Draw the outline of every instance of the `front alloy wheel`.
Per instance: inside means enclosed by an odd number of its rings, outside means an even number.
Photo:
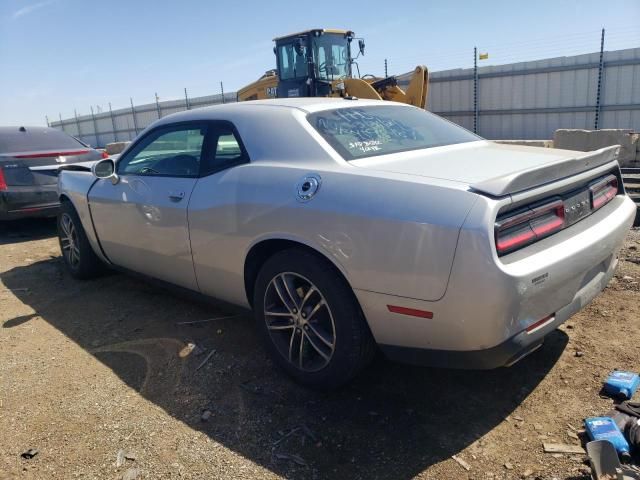
[[[95,277],[101,274],[104,270],[104,265],[101,260],[97,257],[91,246],[84,230],[80,219],[76,211],[71,202],[65,200],[61,202],[57,223],[59,242],[63,257],[64,262],[67,267],[70,274],[76,278],[81,279],[86,279]]]
[[[264,319],[271,338],[278,351],[289,363],[306,372],[316,372],[326,367],[334,354],[336,337],[335,322],[330,308],[320,290],[310,280],[294,272],[284,272],[273,277],[267,287],[264,298]]]
[[[63,255],[72,269],[77,269],[80,262],[80,251],[77,231],[72,218],[68,213],[62,213],[60,219],[60,227],[61,231],[60,236],[60,241]]]

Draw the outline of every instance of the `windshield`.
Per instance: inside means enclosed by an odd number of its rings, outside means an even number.
[[[347,160],[352,160],[368,157],[480,140],[481,138],[459,126],[421,109],[389,105],[382,106],[367,106],[352,108],[342,108],[312,113],[307,116],[308,121],[341,156]]]
[[[332,80],[349,76],[349,53],[348,42],[344,35],[329,34],[325,34],[317,37],[313,37],[313,52],[316,69],[316,78],[323,80]]]

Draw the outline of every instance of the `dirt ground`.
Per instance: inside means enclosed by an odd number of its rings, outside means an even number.
[[[477,372],[407,367],[380,358],[348,387],[334,393],[319,393],[299,387],[274,368],[261,347],[248,314],[185,326],[178,323],[234,315],[218,307],[201,303],[133,277],[114,273],[90,282],[75,281],[64,272],[52,221],[14,222],[0,226],[0,478],[69,479],[120,479],[124,476],[152,479],[187,478],[420,479],[588,479],[583,455],[543,454],[542,442],[579,444],[576,433],[585,417],[607,413],[613,402],[599,395],[602,379],[614,368],[640,370],[640,230],[630,232],[615,279],[600,297],[548,337],[543,347],[511,368]],[[199,347],[182,359],[178,353],[190,341]],[[26,460],[20,455],[29,449],[38,449],[37,456]],[[452,456],[467,464],[467,471]]]

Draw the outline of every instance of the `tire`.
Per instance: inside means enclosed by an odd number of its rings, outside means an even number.
[[[62,201],[57,220],[57,227],[60,246],[64,262],[70,274],[77,279],[88,279],[96,277],[105,272],[105,265],[97,256],[93,250],[89,242],[79,217],[73,205],[68,201]]]
[[[269,352],[276,363],[298,382],[310,387],[323,390],[335,389],[347,383],[372,360],[375,352],[375,343],[351,287],[327,260],[301,249],[294,248],[276,253],[265,262],[257,276],[254,292],[254,313],[257,326]]]

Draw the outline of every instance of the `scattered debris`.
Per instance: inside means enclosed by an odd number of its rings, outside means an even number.
[[[295,427],[285,434],[284,432],[278,432],[281,434],[281,438],[280,438],[272,444],[275,447],[287,438],[291,436],[301,429],[299,428],[301,427]]]
[[[584,356],[584,352],[580,351],[576,351],[575,353],[575,357],[582,357]]]
[[[310,438],[313,442],[317,443],[318,442],[318,438],[316,434],[305,424],[302,424],[301,427],[306,436]]]
[[[573,438],[571,439],[579,440],[579,436],[573,431],[571,430],[567,430],[566,433],[568,437]]]
[[[192,342],[189,342],[180,350],[179,355],[180,358],[185,358],[191,354],[195,349],[196,348],[196,344]]]
[[[117,453],[116,458],[116,467],[119,468],[125,463],[125,454],[124,450],[120,449]]]
[[[136,480],[140,473],[140,470],[137,468],[129,468],[124,474],[122,478],[122,480]]]
[[[507,462],[505,463],[504,464],[504,468],[508,470],[512,470],[514,468],[513,464],[509,463],[511,462]]]
[[[544,452],[553,454],[557,453],[572,454],[586,454],[585,450],[581,446],[565,444],[547,443],[543,443]]]
[[[455,455],[451,455],[453,456],[451,458],[455,461],[463,468],[468,471],[472,468],[471,467],[467,462]]]
[[[633,281],[634,279],[634,278],[628,275],[624,275],[622,278],[622,280],[629,282]]]
[[[534,430],[539,431],[541,431],[543,429],[543,425],[539,423],[534,423],[533,426]]]
[[[38,450],[32,448],[22,453],[21,456],[24,459],[31,459],[37,455],[38,454]]]
[[[529,468],[524,471],[522,475],[522,478],[526,478],[531,476],[535,473],[534,472],[533,470]]]
[[[306,462],[303,458],[298,455],[294,454],[282,453],[276,453],[275,452],[274,457],[279,460],[288,460],[292,461],[297,464],[303,466],[307,466]]]
[[[217,317],[208,319],[192,321],[177,322],[176,325],[189,325],[205,323],[220,320],[230,319],[239,317],[242,315],[231,315],[233,316],[229,316]]]
[[[200,370],[209,360],[216,352],[215,348],[214,350],[213,348],[209,353],[204,359],[198,366],[196,369],[196,371]]]
[[[201,417],[201,421],[203,422],[207,422],[210,418],[212,414],[212,413],[209,409],[205,409],[202,413]]]
[[[132,452],[126,452],[124,455],[125,459],[132,461],[135,461],[137,458],[136,454]]]

